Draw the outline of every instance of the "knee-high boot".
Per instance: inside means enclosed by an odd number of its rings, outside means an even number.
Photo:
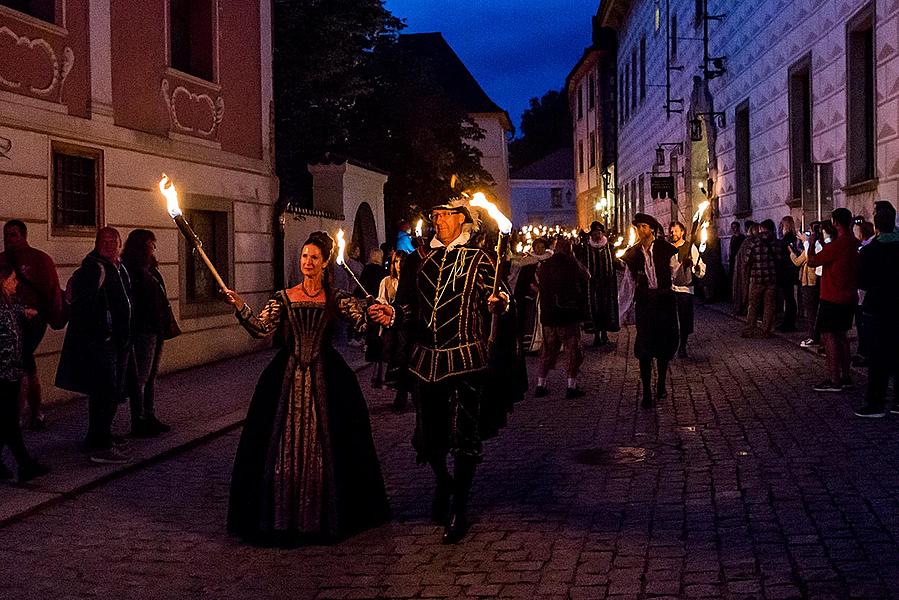
[[[457,455],[454,461],[454,484],[452,508],[449,519],[446,525],[442,542],[446,544],[454,544],[460,541],[467,533],[469,526],[467,515],[467,509],[469,497],[476,469],[476,461],[469,456]]]
[[[448,470],[445,456],[431,456],[428,461],[435,475],[436,483],[434,494],[432,501],[432,511],[431,513],[432,521],[438,524],[445,525],[450,512],[450,498],[453,487],[453,480],[450,476]]]
[[[642,398],[641,407],[646,408],[652,408],[653,404],[653,398],[651,389],[652,379],[652,358],[640,358],[639,361],[641,382],[642,386]]]
[[[657,374],[656,399],[662,399],[667,397],[666,384],[667,373],[669,362],[668,360],[659,358],[657,361],[658,376]]]

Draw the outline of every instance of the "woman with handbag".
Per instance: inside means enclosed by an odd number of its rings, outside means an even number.
[[[153,437],[171,430],[170,426],[160,421],[155,414],[155,381],[159,366],[164,340],[180,335],[180,331],[168,300],[164,281],[159,270],[156,255],[156,238],[152,231],[137,228],[129,234],[124,246],[122,260],[131,277],[133,354],[129,371],[129,390],[131,415],[131,434],[135,437]]]

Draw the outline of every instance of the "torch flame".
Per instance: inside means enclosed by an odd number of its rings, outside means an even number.
[[[615,242],[614,243],[614,247],[616,247],[616,248],[621,246],[624,240],[623,236],[619,236]]]
[[[415,229],[415,233],[416,237],[422,237],[423,219],[419,219],[416,225]]]
[[[167,210],[173,219],[174,218],[183,214],[179,206],[177,192],[174,184],[170,178],[165,174],[163,172],[159,185],[160,192],[163,194],[167,202]]]
[[[628,247],[635,245],[636,241],[636,228],[632,225],[629,230]]]
[[[707,200],[699,204],[696,211],[693,216],[693,222],[697,222],[701,219],[703,215],[710,205],[710,202]]]
[[[337,264],[343,265],[345,261],[344,256],[346,243],[344,233],[341,227],[337,232],[336,239],[337,239],[338,251],[336,259]]]
[[[489,216],[495,220],[499,229],[502,234],[507,235],[512,231],[512,224],[510,220],[502,214],[494,204],[488,201],[482,192],[476,192],[469,204],[472,206],[483,208],[488,212]]]
[[[700,241],[699,252],[705,252],[708,240],[708,235],[709,221],[702,224],[700,232]]]

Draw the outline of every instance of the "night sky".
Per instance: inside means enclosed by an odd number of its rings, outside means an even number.
[[[599,0],[386,0],[386,6],[396,16],[406,20],[405,33],[441,32],[493,101],[507,111],[516,127],[520,124],[521,113],[526,109],[530,98],[542,96],[547,90],[563,88],[565,78],[591,41],[591,17],[597,12]]]

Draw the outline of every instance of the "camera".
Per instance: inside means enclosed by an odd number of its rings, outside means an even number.
[[[855,216],[853,220],[854,225],[859,225],[863,223],[865,219],[864,218],[863,216]]]

